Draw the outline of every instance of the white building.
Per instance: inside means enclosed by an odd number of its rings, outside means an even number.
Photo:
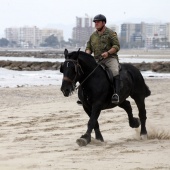
[[[63,31],[62,30],[54,29],[41,29],[40,32],[41,38],[41,42],[44,42],[46,38],[52,35],[53,35],[58,38],[58,40],[59,42],[63,40]]]
[[[170,23],[167,23],[166,26],[167,30],[166,28],[166,37],[168,42],[170,42]]]
[[[151,23],[153,24],[146,24],[145,41],[145,46],[147,47],[151,47],[155,45],[153,43],[157,41],[159,41],[164,38],[166,38],[166,24],[161,24],[153,23],[155,24]]]
[[[117,25],[112,24],[114,25],[109,25],[108,28],[109,28],[118,34],[119,34],[120,30],[119,32],[119,26]]]
[[[88,15],[85,16],[87,17],[76,17],[76,25],[73,29],[72,34],[72,39],[77,42],[77,45],[81,46],[85,46],[85,45],[88,40],[90,36],[94,31],[95,30],[94,27],[93,19],[92,17],[88,17]]]
[[[24,26],[26,27],[14,28],[7,28],[5,29],[6,39],[7,39],[11,42],[16,42],[17,44],[18,45],[22,47],[35,47],[40,46],[40,44],[44,42],[46,38],[50,36],[51,35],[53,35],[57,37],[59,42],[62,40],[63,40],[63,32],[62,30],[54,29],[40,29],[35,26],[33,27]]]
[[[146,23],[143,22],[139,23],[125,23],[121,25],[121,40],[126,43],[131,44],[133,43],[136,44],[141,41],[141,45],[147,47],[147,48],[158,47],[157,44],[159,44],[158,42],[164,41],[167,39],[170,43],[170,24],[151,23]]]

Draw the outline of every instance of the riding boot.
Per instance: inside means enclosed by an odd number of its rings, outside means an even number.
[[[120,88],[120,76],[118,75],[114,77],[114,93],[111,100],[112,103],[118,104],[119,102]]]

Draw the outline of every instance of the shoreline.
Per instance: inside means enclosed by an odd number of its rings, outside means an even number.
[[[42,61],[19,61],[1,60],[0,63],[0,67],[12,70],[17,70],[22,71],[22,70],[27,71],[31,71],[50,70],[57,70],[60,68],[61,62],[57,61],[56,62],[46,61],[40,62]],[[31,57],[46,59],[54,59],[63,58],[64,49],[47,49],[49,50],[41,49],[35,49],[38,51],[33,51],[26,49],[23,50],[19,49],[14,51],[7,50],[5,51],[1,49],[0,51],[0,58],[2,57],[1,56],[22,57],[24,56],[28,58],[33,58]],[[127,49],[129,50],[121,49],[118,54],[121,62],[122,64],[123,62],[123,58],[126,59],[128,58],[133,60],[134,58],[141,59],[141,58],[146,59],[170,59],[170,49],[162,50],[152,50],[142,49],[144,50],[138,49]],[[159,60],[155,62],[143,62],[145,61],[138,63],[131,63],[141,71],[146,71],[151,70],[155,72],[164,73],[170,73],[170,61],[159,61]],[[78,50],[76,49],[69,49],[70,53],[72,51]]]
[[[46,49],[41,48],[33,49],[16,49],[10,48],[12,49],[6,48],[0,48],[0,56],[9,56],[24,57],[22,56],[30,57],[34,57],[32,56],[39,58],[59,58],[64,57],[64,49],[56,49],[52,48]],[[153,55],[158,55],[160,56],[169,58],[170,56],[170,49],[121,49],[118,53],[119,56],[124,55],[128,55],[140,57],[144,55],[148,57],[150,57]],[[79,49],[77,48],[68,48],[69,52],[73,51],[77,51]],[[81,51],[83,51],[86,49],[82,48],[81,47]]]

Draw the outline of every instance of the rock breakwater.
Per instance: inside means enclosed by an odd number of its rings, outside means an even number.
[[[13,70],[21,70],[19,71],[25,70],[30,71],[49,70],[57,70],[60,68],[61,62],[46,62],[20,61],[5,61],[1,60],[0,63],[0,67]],[[13,51],[3,50],[5,51],[0,51],[0,56],[13,57],[26,57],[45,58],[62,58],[64,57],[63,52],[65,50],[57,50],[31,51]],[[170,73],[170,62],[159,62],[147,63],[144,62],[140,63],[130,63],[139,69],[141,71],[146,71],[151,70],[155,72]],[[126,52],[127,54],[127,49]]]
[[[43,62],[21,61],[6,61],[2,60],[1,62],[0,60],[0,67],[12,70],[16,70],[23,71],[23,70],[30,71],[49,70],[58,70],[60,68],[61,62]],[[155,72],[170,73],[170,62],[161,62],[147,63],[144,62],[140,63],[129,63],[133,65],[141,71],[146,71],[151,70]]]
[[[59,62],[32,62],[16,61],[0,61],[0,67],[12,70],[27,71],[33,71],[48,70],[58,70],[60,67],[61,63]]]

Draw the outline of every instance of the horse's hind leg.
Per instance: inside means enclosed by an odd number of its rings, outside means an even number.
[[[141,123],[141,130],[140,134],[142,139],[147,139],[147,135],[146,124],[146,119],[147,119],[146,115],[145,102],[144,103],[145,98],[143,97],[136,96],[138,97],[133,97],[133,98],[135,101],[139,111],[139,116]]]
[[[120,104],[119,107],[123,108],[127,113],[128,114],[129,122],[130,127],[135,128],[139,127],[140,126],[140,122],[138,118],[133,117],[131,104],[130,103],[130,102],[126,100]]]

